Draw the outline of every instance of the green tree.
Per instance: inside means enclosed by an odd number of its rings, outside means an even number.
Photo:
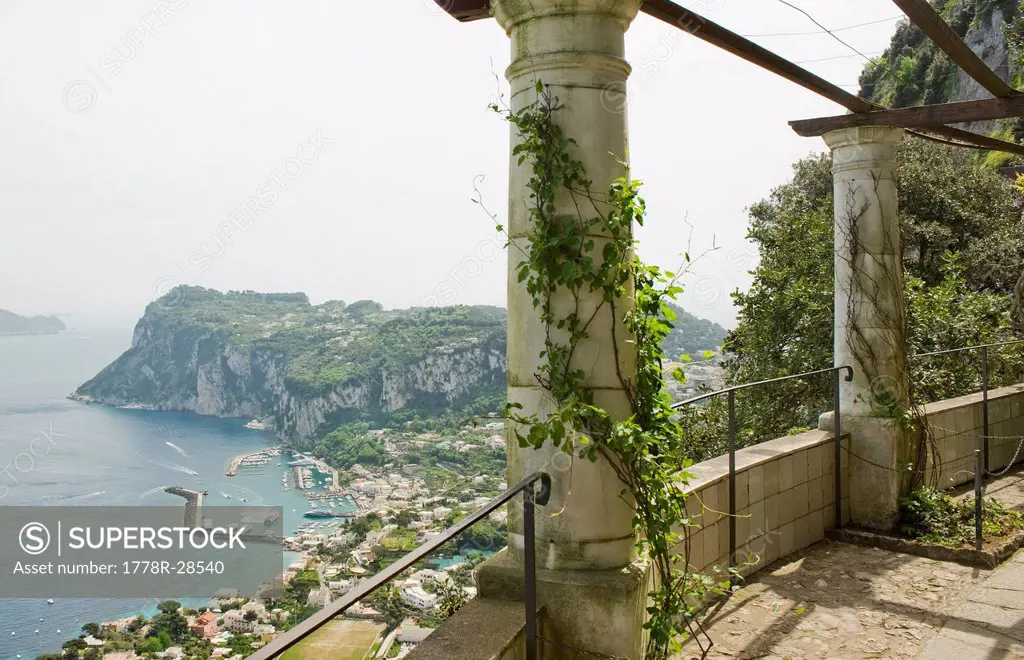
[[[82,625],[82,631],[87,635],[99,637],[100,629],[100,625],[94,622],[89,622]]]
[[[290,581],[287,588],[287,594],[299,604],[305,604],[311,590],[319,587],[320,583],[319,577],[316,571],[307,569],[299,572]]]
[[[177,601],[173,600],[166,600],[160,602],[157,606],[158,610],[163,613],[174,613],[178,612],[181,608],[181,604]]]
[[[177,610],[168,612],[163,611],[152,618],[151,623],[151,634],[156,635],[166,634],[169,640],[176,642],[182,642],[190,636],[187,620]]]
[[[453,615],[468,602],[468,597],[464,589],[453,581],[451,581],[441,585],[438,591],[438,601],[437,610],[438,616],[442,621]]]
[[[1020,198],[1009,181],[980,165],[968,151],[907,138],[898,150],[898,182],[905,269],[907,274],[908,348],[910,353],[958,347],[1008,337],[1009,298],[1024,261],[1024,231],[1016,205]],[[770,197],[751,207],[749,237],[759,247],[760,259],[750,291],[733,293],[740,320],[726,340],[728,382],[744,383],[819,369],[833,364],[833,215],[831,163],[828,155],[806,157],[795,165],[793,179],[772,192]],[[738,399],[741,444],[751,444],[814,425],[817,414],[832,408],[830,378],[817,377],[746,391]],[[974,365],[918,361],[914,364],[913,379],[922,384],[917,394],[933,399],[962,394]],[[709,438],[725,435],[720,415],[688,410],[689,424],[698,452]],[[948,370],[959,369],[955,378]]]

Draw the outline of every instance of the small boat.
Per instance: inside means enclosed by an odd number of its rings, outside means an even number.
[[[54,604],[54,600],[52,599],[48,599],[47,602],[48,605],[52,605]]]
[[[34,634],[39,634],[39,629],[36,629],[34,632]]]

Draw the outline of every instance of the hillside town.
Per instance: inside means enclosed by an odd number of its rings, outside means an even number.
[[[154,617],[130,617],[84,625],[79,636],[64,643],[62,654],[38,656],[46,660],[72,657],[94,660],[244,658],[319,609],[347,593],[423,543],[436,539],[444,530],[504,490],[504,423],[499,421],[440,432],[421,432],[387,429],[365,431],[382,454],[339,470],[308,454],[287,451],[292,469],[319,473],[328,485],[325,491],[304,490],[312,507],[293,535],[284,538],[287,564],[278,584],[270,584],[254,598],[244,598],[236,591],[222,588],[206,603],[161,602]],[[337,623],[333,633],[366,640],[367,657],[401,658],[475,594],[471,568],[505,544],[505,511],[499,510],[385,587],[354,604]],[[346,514],[324,511],[319,501],[351,503],[356,509]],[[235,463],[235,470],[262,463],[251,459]],[[304,658],[301,644],[289,658]]]

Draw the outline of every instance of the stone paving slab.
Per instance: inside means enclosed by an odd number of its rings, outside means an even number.
[[[1024,658],[1024,549],[1015,554],[1013,558],[999,567],[980,585],[969,592],[965,601],[958,605],[936,636],[929,641],[920,657],[927,660],[979,658]]]
[[[992,571],[881,550],[826,541],[782,559],[760,573],[728,601],[710,610],[702,623],[714,644],[707,658],[915,658],[939,634],[947,620],[989,576]],[[973,642],[966,626],[949,633],[950,647],[969,648]],[[698,658],[702,654],[694,639],[688,642],[679,658]],[[984,656],[959,654],[958,660]]]
[[[713,643],[708,658],[839,658],[907,658],[971,660],[1024,657],[1024,549],[994,570],[973,567],[827,540],[786,557],[748,579],[748,584],[706,614],[701,623]],[[1006,507],[1024,511],[1024,465],[986,484],[985,496],[999,499]],[[695,640],[690,640],[677,658],[699,658],[702,652]],[[969,486],[957,492],[971,497]]]

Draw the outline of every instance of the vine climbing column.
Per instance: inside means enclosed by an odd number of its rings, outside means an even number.
[[[548,216],[577,223],[581,213],[594,216],[608,211],[599,207],[611,183],[626,174],[627,139],[625,86],[630,67],[623,58],[624,32],[638,10],[640,1],[574,0],[503,0],[492,2],[493,12],[512,40],[513,60],[506,74],[511,84],[511,111],[538,101],[538,81],[545,85],[546,102],[563,106],[554,116],[565,136],[577,140],[573,155],[583,163],[594,192],[575,196],[561,190]],[[560,516],[538,520],[538,563],[552,569],[618,569],[631,562],[634,546],[630,508],[619,495],[623,487],[603,460],[595,462],[574,458],[549,445],[537,450],[521,448],[509,430],[509,483],[538,469],[550,472],[555,482],[550,509],[561,510]],[[512,155],[509,210],[508,367],[509,400],[523,405],[523,413],[543,415],[552,407],[552,396],[540,380],[546,336],[558,343],[568,343],[568,333],[543,320],[525,283],[517,275],[519,265],[529,250],[526,243],[535,218],[529,186],[533,164]],[[630,409],[617,372],[635,373],[635,356],[623,325],[617,322],[618,337],[613,337],[612,307],[604,305],[589,324],[586,338],[576,346],[572,367],[586,372],[586,386],[595,393],[595,404],[627,416]],[[584,319],[600,306],[602,292],[582,289],[579,308]],[[575,302],[566,290],[552,296],[553,316],[562,318]],[[521,531],[513,528],[511,547],[521,546]],[[617,310],[623,316],[631,301],[620,299]],[[593,241],[605,240],[598,227],[593,227]],[[521,138],[513,129],[513,144]]]
[[[896,149],[904,130],[877,126],[838,130],[823,136],[833,155],[835,223],[835,365],[854,367],[854,380],[843,384],[842,401],[843,429],[850,431],[849,511],[853,523],[887,530],[897,520],[900,491],[909,458],[908,381],[903,294],[903,270],[896,181]]]
[[[593,395],[593,403],[620,420],[632,413],[623,380],[635,382],[636,354],[622,318],[633,304],[629,291],[609,304],[598,289],[559,290],[549,294],[550,313],[546,319],[518,269],[528,254],[538,215],[569,229],[583,217],[602,217],[611,207],[606,196],[612,182],[627,175],[626,81],[631,69],[624,57],[624,34],[639,10],[642,0],[492,0],[491,10],[512,41],[512,62],[506,73],[511,89],[509,110],[513,113],[538,102],[560,107],[553,120],[570,143],[569,154],[581,163],[591,184],[585,189],[563,189],[541,210],[529,181],[537,179],[536,163],[515,153],[524,136],[513,125],[508,218],[508,396],[511,404],[520,404],[519,414],[543,419],[558,406],[543,376],[546,346],[572,344],[569,369],[582,375],[582,386]],[[539,594],[562,645],[616,656],[639,657],[644,615],[646,572],[637,565],[630,498],[604,455],[593,461],[546,444],[539,448],[522,448],[515,434],[529,431],[508,423],[508,483],[541,469],[553,477],[551,502],[537,516],[537,562],[541,570]],[[522,565],[523,532],[520,515],[509,516],[509,551],[482,567],[478,578],[482,597],[506,597],[516,581],[509,574]],[[581,241],[597,245],[585,258],[600,260],[603,246],[609,240],[599,224],[587,229]],[[570,312],[587,322],[584,339],[572,341],[569,329],[551,321],[565,318]]]

